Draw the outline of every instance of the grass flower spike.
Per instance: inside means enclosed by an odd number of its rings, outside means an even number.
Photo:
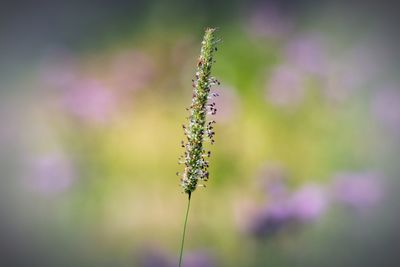
[[[212,99],[219,95],[210,92],[211,86],[219,83],[211,74],[212,64],[214,63],[213,54],[217,50],[216,45],[218,41],[215,37],[215,28],[207,28],[202,43],[200,55],[198,59],[196,74],[193,83],[193,93],[192,102],[188,110],[190,113],[187,125],[183,125],[186,138],[186,142],[182,140],[182,146],[186,150],[179,162],[185,165],[184,171],[181,178],[181,184],[184,193],[188,194],[188,201],[184,223],[181,245],[179,263],[178,267],[181,267],[187,222],[190,207],[191,195],[196,188],[202,184],[198,182],[207,181],[209,177],[207,158],[211,156],[211,152],[205,150],[204,146],[205,140],[214,144],[214,136],[213,125],[215,121],[207,121],[207,114],[215,115],[217,110]]]
[[[191,104],[189,109],[190,115],[188,118],[188,124],[183,126],[187,141],[182,141],[182,145],[185,149],[184,156],[180,159],[180,163],[186,164],[181,180],[181,184],[183,191],[189,195],[200,185],[198,181],[207,181],[209,177],[207,157],[208,158],[212,152],[204,150],[204,142],[207,141],[214,143],[214,138],[213,124],[216,122],[212,120],[207,122],[207,114],[215,115],[217,110],[213,101],[212,103],[212,98],[218,95],[210,92],[211,86],[219,83],[215,78],[211,76],[211,71],[214,61],[213,56],[215,51],[217,51],[216,45],[218,41],[215,36],[215,28],[207,28],[202,43],[200,56],[197,65],[197,69],[193,83],[194,90]]]

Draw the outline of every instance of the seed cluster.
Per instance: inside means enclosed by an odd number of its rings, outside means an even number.
[[[182,147],[185,148],[184,154],[180,159],[179,163],[185,165],[184,171],[181,178],[181,184],[183,191],[190,196],[197,186],[205,186],[197,183],[200,181],[207,181],[209,177],[208,169],[209,165],[207,158],[211,156],[211,151],[204,150],[204,142],[209,141],[212,145],[214,142],[214,137],[215,133],[213,128],[215,120],[207,121],[207,114],[215,115],[217,111],[215,103],[211,100],[219,94],[210,92],[212,86],[220,83],[213,77],[211,77],[211,69],[214,62],[213,57],[214,52],[217,51],[216,44],[220,41],[215,38],[215,28],[207,28],[202,43],[200,56],[197,65],[197,69],[194,80],[192,80],[193,92],[191,106],[187,109],[190,113],[187,125],[183,125],[184,132],[187,140],[181,142]]]

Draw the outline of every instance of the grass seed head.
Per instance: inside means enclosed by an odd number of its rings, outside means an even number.
[[[214,142],[214,134],[213,125],[216,121],[207,121],[207,115],[215,115],[217,110],[212,100],[218,94],[210,94],[211,86],[220,84],[215,78],[211,76],[211,71],[214,60],[214,54],[217,50],[216,44],[220,41],[215,38],[215,28],[206,28],[201,47],[200,55],[198,59],[195,77],[192,81],[193,91],[192,101],[189,109],[189,115],[187,124],[183,126],[184,132],[186,139],[181,145],[185,150],[184,154],[180,162],[184,164],[184,171],[181,177],[181,186],[184,192],[190,196],[197,186],[204,185],[198,183],[207,181],[209,177],[208,169],[209,165],[207,159],[211,155],[211,151],[205,151],[204,144],[208,140],[212,145]]]

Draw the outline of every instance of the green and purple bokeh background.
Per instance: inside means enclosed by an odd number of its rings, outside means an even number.
[[[176,266],[187,197],[180,193],[177,159],[181,153],[180,142],[184,137],[182,129],[191,97],[191,85],[203,31],[208,26],[219,27],[220,44],[213,73],[223,84],[217,88],[216,144],[212,148],[210,179],[206,189],[200,188],[194,193],[188,228],[185,252],[185,267],[242,266],[398,266],[400,243],[400,212],[398,202],[400,135],[400,86],[396,51],[395,4],[374,2],[356,4],[309,1],[87,1],[17,1],[3,4],[0,20],[0,266],[112,266],[165,267]]]

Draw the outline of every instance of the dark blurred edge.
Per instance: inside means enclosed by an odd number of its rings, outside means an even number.
[[[229,1],[213,0],[198,1],[194,0],[180,1],[176,0],[164,1],[156,0],[76,1],[54,1],[50,0],[36,1],[30,0],[1,1],[0,16],[0,47],[1,65],[13,65],[21,60],[32,59],[48,46],[54,44],[63,44],[69,47],[85,48],[85,44],[100,46],[104,39],[104,35],[111,32],[116,37],[141,31],[141,22],[156,9],[161,10],[156,13],[157,17],[152,19],[166,31],[171,27],[183,26],[197,18],[197,23],[204,23],[204,25],[195,25],[203,27],[238,21],[245,10],[267,3],[272,3],[294,15],[299,14],[306,14],[310,12],[327,11],[332,8],[338,8],[344,11],[351,20],[361,17],[365,20],[365,27],[376,27],[378,32],[382,32],[392,40],[398,40],[400,20],[398,13],[400,5],[398,1],[390,0],[347,1],[307,0],[281,0],[263,1],[258,0],[243,1],[235,0]]]

